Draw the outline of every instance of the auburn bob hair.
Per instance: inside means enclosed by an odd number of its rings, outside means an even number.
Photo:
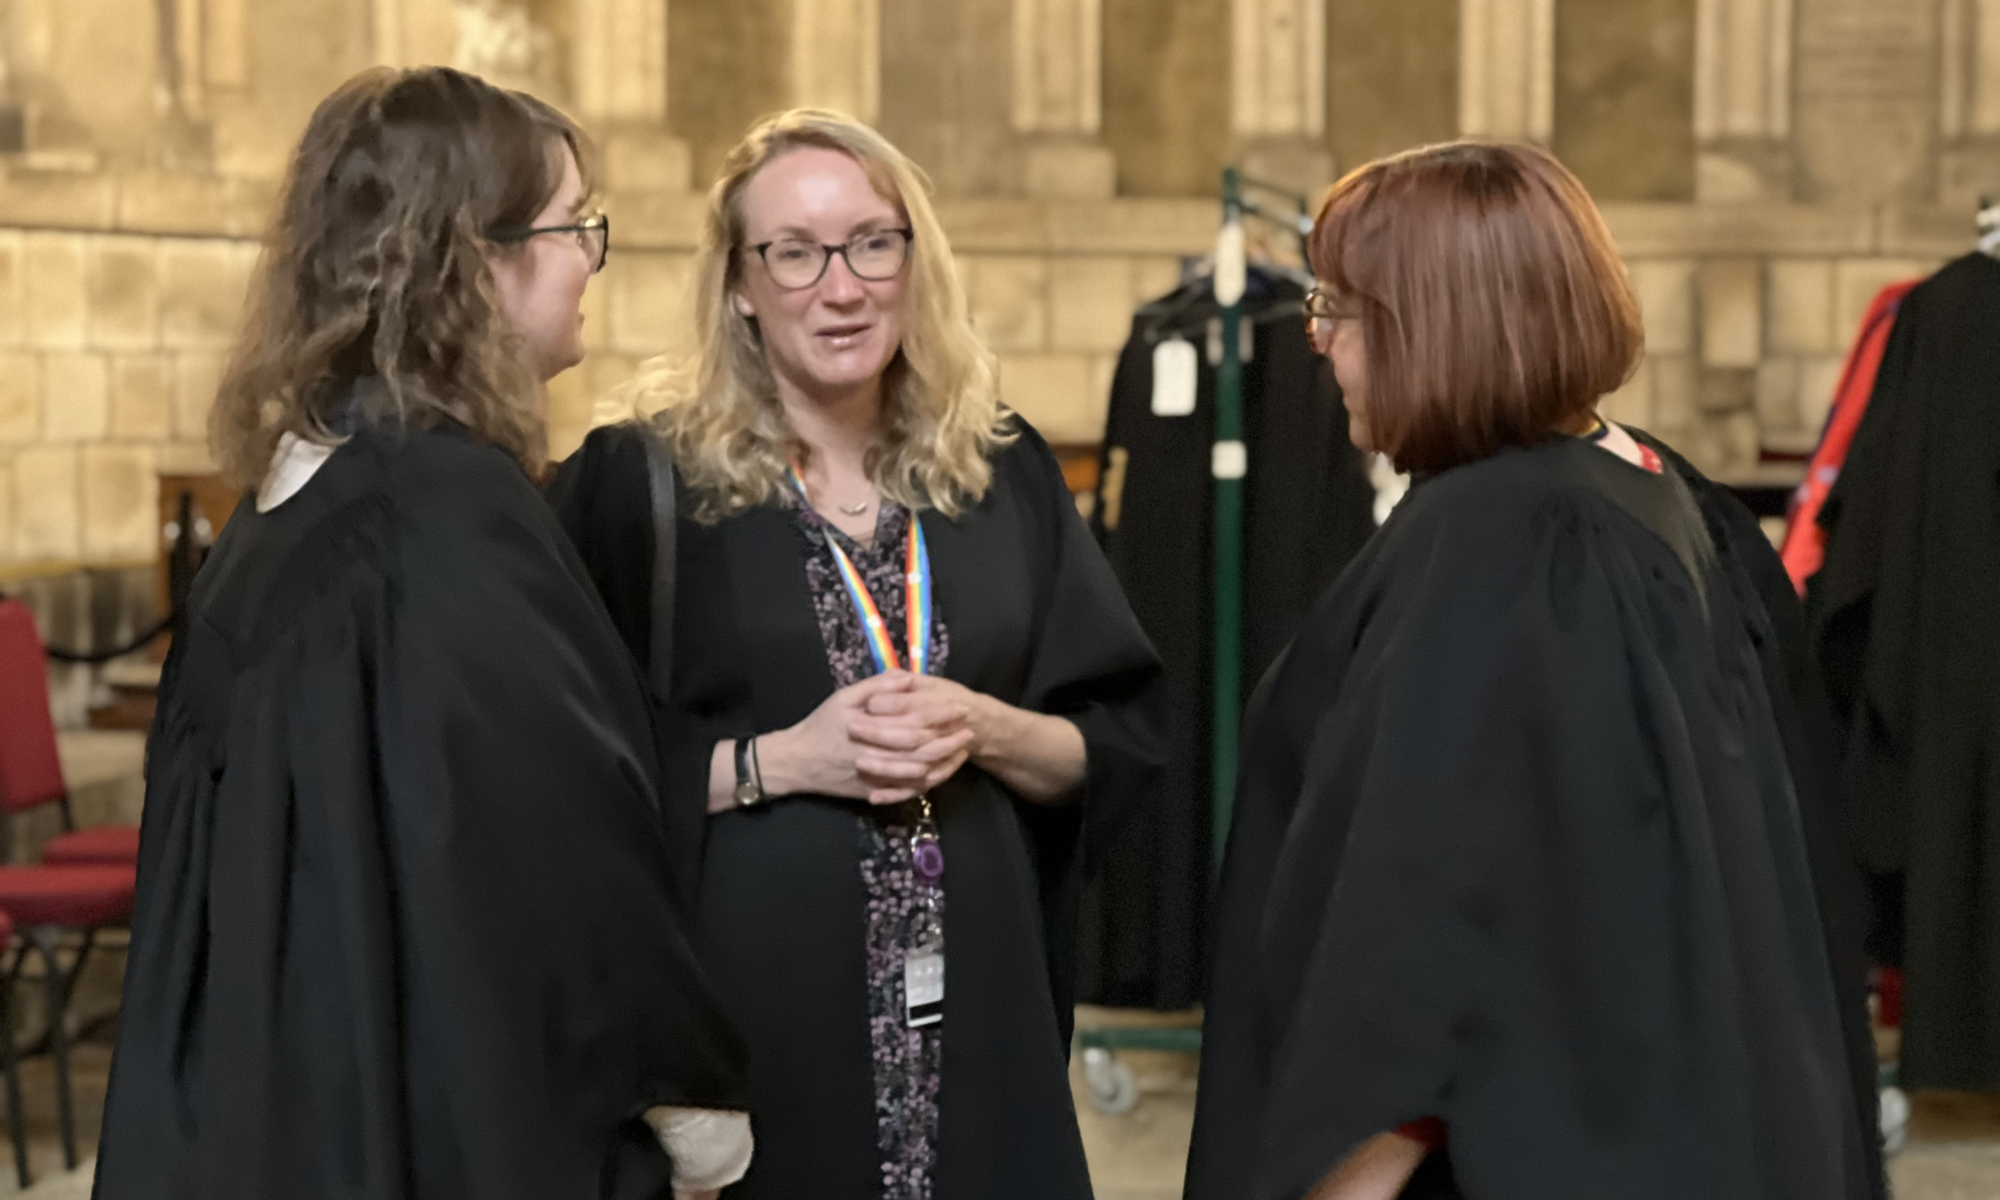
[[[1640,309],[1621,260],[1600,214],[1580,182],[1548,152],[1528,145],[1458,142],[1429,147],[1369,163],[1338,181],[1321,206],[1309,243],[1311,265],[1339,318],[1360,320],[1368,374],[1362,413],[1375,447],[1405,471],[1436,472],[1540,439],[1579,417],[1630,378],[1644,349]]]

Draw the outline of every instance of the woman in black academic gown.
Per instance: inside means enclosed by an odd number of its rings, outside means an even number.
[[[1313,231],[1313,337],[1340,377],[1357,443],[1386,452],[1421,482],[1322,600],[1251,701],[1237,811],[1227,856],[1187,1196],[1192,1200],[1468,1197],[1474,1200],[1863,1200],[1881,1187],[1851,1052],[1858,989],[1839,985],[1801,812],[1761,648],[1771,629],[1753,586],[1704,522],[1698,475],[1650,439],[1599,419],[1595,405],[1629,375],[1643,344],[1637,304],[1604,224],[1576,179],[1538,148],[1456,143],[1369,164],[1334,188]]]
[[[200,571],[165,672],[150,750],[136,912],[96,1183],[99,1200],[644,1198],[709,1196],[742,1173],[750,1153],[741,1045],[696,969],[656,804],[654,733],[643,689],[592,586],[528,475],[543,462],[545,382],[580,359],[580,300],[606,252],[604,222],[588,214],[580,132],[549,107],[446,68],[359,75],[318,107],[297,152],[263,259],[254,305],[214,408],[213,448],[248,493]]]
[[[599,429],[561,470],[549,493],[640,663],[650,662],[666,713],[666,794],[688,814],[709,813],[699,884],[698,951],[748,1043],[758,1162],[729,1196],[796,1200],[1076,1200],[1091,1194],[1066,1073],[1069,929],[1078,868],[1140,794],[1160,755],[1149,700],[1158,665],[1039,436],[1001,406],[993,360],[971,331],[948,247],[914,166],[874,131],[834,115],[801,110],[760,123],[732,153],[712,194],[697,276],[698,367],[645,385],[670,405],[653,423]],[[677,474],[672,560],[657,561],[652,464],[670,459]],[[672,583],[672,626],[656,624],[654,587]]]

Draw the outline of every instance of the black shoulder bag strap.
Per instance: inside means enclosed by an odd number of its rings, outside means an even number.
[[[642,431],[647,458],[654,528],[654,564],[652,576],[649,677],[658,696],[664,701],[671,696],[677,554],[677,512],[675,467],[667,447],[657,434],[650,430]]]

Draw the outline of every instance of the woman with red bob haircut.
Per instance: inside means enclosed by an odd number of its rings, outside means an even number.
[[[1415,475],[1412,492],[1318,604],[1251,700],[1218,912],[1218,942],[1187,1191],[1188,1200],[1373,1200],[1399,1196],[1513,1200],[1859,1200],[1881,1192],[1854,960],[1830,902],[1817,805],[1773,620],[1760,584],[1776,560],[1747,512],[1658,441],[1602,420],[1597,405],[1631,375],[1644,348],[1638,305],[1607,229],[1580,182],[1542,149],[1456,142],[1367,164],[1333,188],[1313,229],[1310,333],[1341,381],[1355,441]]]

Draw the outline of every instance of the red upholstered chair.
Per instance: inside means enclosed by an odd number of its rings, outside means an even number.
[[[48,1018],[47,1044],[55,1067],[59,1122],[67,1169],[78,1166],[69,1061],[69,1035],[66,1023],[71,989],[86,963],[98,929],[129,922],[134,908],[135,867],[92,866],[0,865],[0,907],[22,935],[22,944],[7,978],[9,992],[18,979],[32,949],[44,962]],[[80,933],[82,939],[67,970],[60,961],[64,945]],[[11,1025],[7,1029],[11,1065]]]
[[[133,866],[137,863],[139,830],[137,826],[112,826],[75,830],[62,771],[48,698],[46,654],[30,612],[17,600],[0,598],[0,806],[10,815],[51,803],[59,805],[64,832],[51,839],[43,850],[43,861],[48,864]]]
[[[12,814],[47,803],[59,803],[66,832],[50,842],[42,865],[0,865],[0,904],[23,939],[6,981],[16,983],[31,949],[44,960],[49,1015],[47,1043],[54,1062],[66,1166],[73,1169],[77,1164],[66,1020],[70,992],[89,955],[99,928],[128,922],[133,908],[138,829],[73,831],[48,700],[46,655],[30,613],[17,601],[0,598],[0,808]],[[80,935],[81,941],[67,970],[61,964],[62,951]],[[96,862],[93,856],[116,853],[113,863]]]

